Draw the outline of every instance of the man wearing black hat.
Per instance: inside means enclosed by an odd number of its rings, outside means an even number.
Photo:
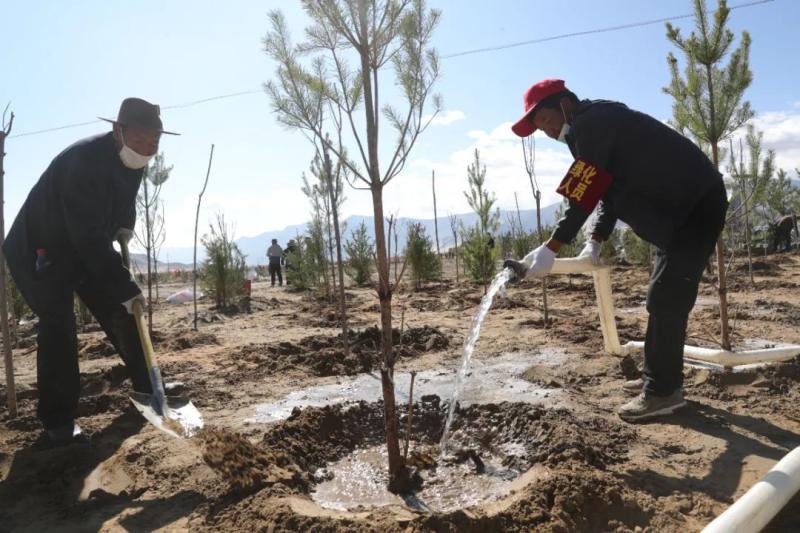
[[[145,167],[158,148],[163,129],[158,106],[135,97],[122,101],[117,120],[103,119],[114,124],[111,132],[78,141],[56,156],[33,187],[9,231],[3,250],[12,275],[22,295],[39,318],[37,344],[38,415],[50,440],[57,443],[68,443],[81,432],[75,422],[80,387],[76,329],[73,308],[73,292],[77,294],[95,317],[124,361],[136,391],[150,394],[151,388],[132,311],[134,301],[145,302],[142,293],[112,245],[115,239],[132,237],[136,215],[135,202]]]
[[[524,95],[525,114],[511,128],[519,137],[526,137],[539,128],[550,137],[567,144],[575,160],[556,191],[569,201],[569,206],[549,240],[520,261],[507,261],[504,266],[511,268],[519,279],[528,275],[543,276],[548,273],[562,244],[571,242],[596,207],[597,215],[589,240],[580,255],[598,263],[601,242],[609,237],[618,219],[623,221],[640,237],[658,248],[647,297],[648,323],[645,344],[643,379],[626,383],[625,388],[642,390],[637,398],[619,408],[618,413],[623,420],[636,421],[671,413],[685,404],[682,391],[683,350],[689,313],[694,305],[701,275],[724,225],[728,203],[722,177],[709,159],[693,142],[654,118],[633,110],[618,102],[581,100],[566,88],[562,80],[549,79],[534,84]]]

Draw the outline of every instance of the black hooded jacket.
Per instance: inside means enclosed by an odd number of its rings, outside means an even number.
[[[582,158],[606,171],[613,179],[597,206],[597,218],[592,232],[605,240],[609,237],[618,219],[626,223],[638,236],[662,249],[668,246],[675,232],[685,221],[696,204],[711,187],[722,180],[722,176],[698,146],[675,130],[650,116],[633,110],[618,102],[582,100],[574,112],[570,131],[566,138],[573,156]],[[558,221],[552,238],[565,243],[571,242],[590,215],[584,208],[571,201],[564,217]]]
[[[122,165],[112,134],[108,133],[79,141],[66,149],[53,160],[28,195],[9,232],[3,248],[11,272],[20,290],[35,311],[47,302],[47,295],[43,293],[51,283],[74,285],[90,277],[115,301],[121,303],[137,295],[140,290],[123,264],[120,255],[111,245],[119,228],[133,229],[135,221],[135,201],[144,170],[131,170]],[[36,269],[37,249],[45,249],[46,268]]]

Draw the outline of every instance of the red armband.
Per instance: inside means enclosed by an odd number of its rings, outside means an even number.
[[[581,206],[587,213],[591,213],[610,185],[613,179],[608,173],[601,168],[581,158],[577,158],[572,164],[565,177],[555,191],[559,194]]]

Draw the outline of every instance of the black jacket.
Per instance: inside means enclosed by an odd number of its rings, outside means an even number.
[[[608,238],[618,218],[628,224],[637,235],[660,248],[666,248],[677,229],[683,224],[698,201],[714,184],[721,181],[722,177],[707,156],[691,141],[673,129],[650,116],[633,110],[618,102],[585,100],[580,102],[574,114],[567,142],[574,157],[580,157],[605,170],[614,179],[597,206],[597,219],[592,232],[604,239]],[[572,241],[590,214],[570,200],[570,205],[562,219],[558,222],[552,238],[567,243]]]
[[[44,304],[47,295],[39,294],[47,288],[42,279],[73,285],[91,277],[111,299],[120,303],[135,296],[140,290],[123,264],[120,255],[112,247],[113,238],[120,227],[133,229],[135,221],[135,201],[144,170],[130,170],[121,163],[112,133],[80,140],[66,149],[53,160],[32,189],[11,227],[3,248],[10,270],[21,292],[36,311],[34,303]],[[36,249],[45,249],[48,265],[44,271],[36,271]]]

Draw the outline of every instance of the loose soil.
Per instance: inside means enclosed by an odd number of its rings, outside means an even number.
[[[505,402],[471,405],[465,397],[454,421],[451,446],[459,460],[488,453],[502,455],[504,466],[523,472],[514,491],[500,500],[450,512],[426,512],[407,505],[356,509],[346,512],[324,509],[310,499],[315,486],[324,480],[327,466],[357,450],[384,442],[381,401],[298,409],[287,419],[270,425],[251,422],[257,404],[276,401],[304,387],[349,382],[350,376],[380,369],[378,297],[368,289],[348,287],[351,351],[345,358],[335,308],[323,299],[255,282],[249,311],[222,312],[201,301],[198,331],[192,331],[192,304],[155,306],[154,345],[167,382],[176,382],[203,413],[208,427],[192,439],[171,439],[145,423],[131,405],[125,369],[100,331],[80,333],[81,396],[78,421],[87,437],[73,445],[54,447],[41,438],[36,412],[36,357],[27,338],[14,353],[20,414],[11,420],[5,407],[5,388],[0,389],[0,531],[239,530],[288,531],[633,531],[678,532],[701,530],[800,442],[800,360],[728,374],[689,366],[684,371],[688,406],[673,416],[634,426],[618,420],[613,410],[629,398],[620,387],[624,380],[638,377],[642,357],[617,358],[603,353],[591,277],[556,277],[548,282],[549,322],[544,326],[539,282],[508,288],[509,299],[498,299],[485,321],[474,358],[487,360],[509,351],[531,353],[532,364],[520,376],[545,389],[559,389],[560,404],[528,403],[510,393]],[[399,354],[396,373],[429,370],[456,372],[464,336],[484,288],[454,281],[453,265],[447,262],[445,281],[397,293],[392,303],[396,327],[404,315],[402,341],[399,326],[392,336]],[[759,257],[751,284],[746,266],[734,265],[730,296],[735,344],[743,347],[749,339],[800,344],[800,254]],[[647,270],[622,265],[611,272],[621,341],[642,340],[646,326]],[[410,460],[424,479],[438,459],[437,445],[451,390],[415,399]],[[689,343],[712,347],[718,332],[715,288],[706,279],[688,327]],[[800,530],[800,497],[796,497],[768,528],[768,532]],[[533,363],[542,348],[560,348],[568,355],[560,365]],[[402,433],[406,426],[406,406],[400,403]],[[165,288],[165,294],[184,288],[177,284]]]

